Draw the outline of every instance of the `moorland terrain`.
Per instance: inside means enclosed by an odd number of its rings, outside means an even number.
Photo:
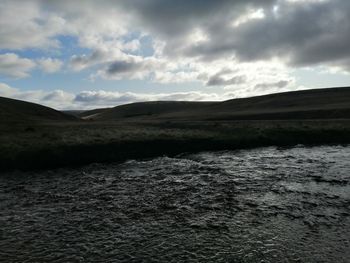
[[[6,98],[0,98],[0,169],[37,169],[86,164],[96,162],[111,162],[137,158],[145,158],[161,155],[174,155],[186,152],[233,149],[273,145],[286,146],[301,144],[309,145],[322,144],[346,144],[350,142],[350,88],[344,87],[280,93],[255,97],[229,100],[221,102],[201,102],[167,101],[141,102],[123,105],[112,108],[105,108],[86,111],[59,111],[37,104]]]

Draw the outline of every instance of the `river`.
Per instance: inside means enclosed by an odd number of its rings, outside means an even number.
[[[14,172],[0,175],[0,262],[219,262],[350,262],[350,146],[328,146],[308,147],[299,146],[292,148],[280,148],[272,147],[244,150],[184,154],[174,158],[164,157],[140,161],[129,161],[122,164],[94,164],[80,168],[68,168],[37,172]]]

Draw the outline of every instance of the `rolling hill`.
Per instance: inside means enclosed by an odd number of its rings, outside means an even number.
[[[108,109],[98,109],[84,112],[74,111],[68,112],[90,120],[85,122],[73,116],[37,104],[0,97],[0,169],[38,169],[103,162],[118,162],[138,158],[147,158],[162,155],[174,155],[187,152],[236,149],[263,146],[289,146],[299,144],[309,145],[334,143],[345,144],[350,143],[350,88],[333,88],[283,93],[219,102],[184,102],[164,101],[135,103]]]
[[[123,105],[112,108],[108,108],[96,109],[88,111],[76,111],[72,113],[62,112],[37,104],[8,98],[0,97],[0,120],[2,123],[7,122],[30,121],[67,121],[76,120],[80,118],[88,120],[103,121],[110,121],[127,120],[134,121],[145,120],[158,121],[171,120],[198,121],[215,120],[277,120],[300,119],[350,119],[350,87],[344,87],[342,88],[333,88],[308,90],[280,93],[254,97],[238,99],[234,99],[221,102],[199,102],[177,101],[164,101],[140,102]]]
[[[167,114],[183,112],[190,112],[194,111],[199,110],[208,106],[216,104],[213,102],[196,102],[174,101],[155,101],[151,102],[140,102],[123,105],[108,109],[98,109],[90,111],[86,113],[81,114],[82,118],[86,119],[95,120],[102,120],[106,121],[111,120],[131,118],[156,118],[162,116],[166,116]]]
[[[108,109],[97,109],[83,114],[85,119],[106,121],[127,119],[130,120],[221,120],[248,120],[271,119],[327,119],[350,118],[350,88],[349,87],[338,88],[318,89],[279,93],[255,97],[229,100],[221,102],[190,102],[168,101],[142,102],[123,105]]]
[[[280,118],[284,119],[297,118],[346,118],[350,117],[350,88],[331,88],[327,89],[319,89],[280,93],[256,97],[230,100],[222,102],[214,106],[210,115],[211,118],[268,118]]]
[[[27,122],[38,121],[68,121],[77,120],[77,118],[73,116],[66,114],[48,107],[33,103],[12,99],[8,98],[0,97],[0,123],[16,122],[29,121]]]

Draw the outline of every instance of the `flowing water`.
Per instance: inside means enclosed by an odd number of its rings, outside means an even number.
[[[77,169],[63,169],[40,172],[4,174],[0,176],[0,262],[195,262],[350,262],[350,146],[327,146],[306,148],[301,146],[293,148],[267,148],[182,155],[175,158],[162,157],[144,161],[130,161],[123,164],[93,165]]]

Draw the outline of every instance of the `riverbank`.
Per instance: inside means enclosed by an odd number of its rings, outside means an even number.
[[[214,150],[224,150],[248,148],[267,146],[290,146],[300,144],[309,145],[332,144],[350,144],[350,120],[308,120],[268,121],[260,120],[258,121],[199,121],[195,122],[185,121],[174,122],[176,121],[120,122],[97,122],[81,121],[77,122],[19,123],[0,126],[0,167],[1,171],[10,170],[22,170],[43,169],[70,166],[76,166],[94,163],[122,162],[129,159],[141,159],[164,155],[172,156],[181,153]]]

